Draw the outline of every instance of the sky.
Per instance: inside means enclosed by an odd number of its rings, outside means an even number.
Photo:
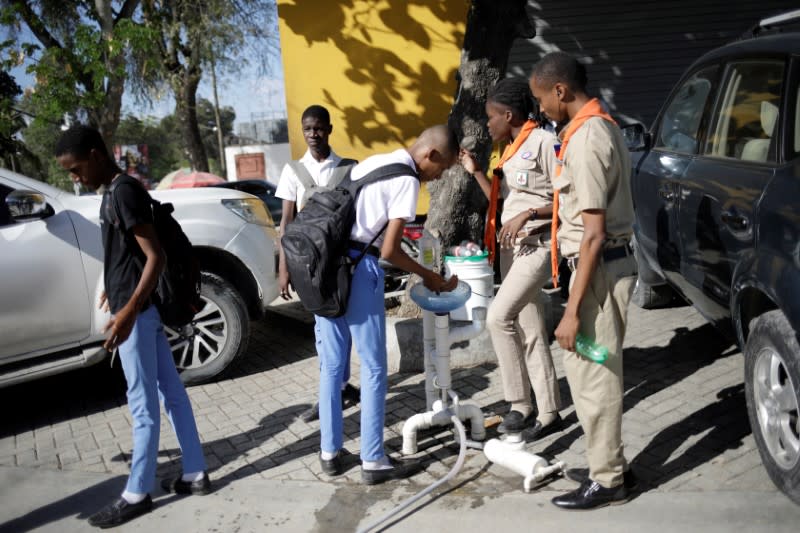
[[[250,122],[253,114],[266,113],[268,118],[286,118],[286,103],[281,59],[279,53],[269,64],[270,75],[259,75],[255,66],[248,66],[232,75],[218,75],[218,94],[220,107],[229,106],[234,108],[236,115],[233,129],[237,132],[240,122]],[[151,106],[140,105],[132,97],[128,91],[123,95],[122,116],[129,114],[142,118],[147,116],[162,117],[174,112],[174,99],[168,94],[158,100],[154,100]],[[33,77],[25,73],[26,64],[9,71],[23,90],[34,85]],[[196,96],[213,101],[213,91],[210,80],[210,73],[205,72]],[[36,41],[27,32],[27,28],[23,28],[23,40]],[[273,32],[278,33],[277,23]]]

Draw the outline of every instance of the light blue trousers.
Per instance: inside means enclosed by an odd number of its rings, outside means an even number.
[[[343,420],[341,400],[341,385],[345,374],[349,369],[350,342],[354,342],[360,361],[361,409],[361,445],[360,456],[363,461],[378,461],[384,456],[383,439],[387,385],[387,363],[384,292],[384,273],[375,257],[367,255],[358,263],[353,276],[347,312],[343,316],[336,318],[318,317],[316,321],[316,334],[317,352],[320,358],[320,381],[319,404],[321,450],[333,454],[343,447]]]
[[[154,488],[160,430],[159,398],[163,404],[165,411],[176,434],[182,454],[182,464],[184,473],[204,471],[206,466],[189,398],[177,372],[169,345],[156,306],[151,306],[138,315],[130,336],[119,347],[120,358],[127,383],[127,399],[133,422],[133,449],[131,471],[126,488],[129,492],[148,493]]]

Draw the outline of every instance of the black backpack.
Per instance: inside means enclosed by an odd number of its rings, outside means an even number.
[[[356,260],[347,257],[352,227],[355,221],[355,200],[361,188],[371,183],[400,176],[418,176],[415,170],[408,165],[397,163],[377,168],[360,179],[352,182],[348,174],[336,189],[329,191],[321,191],[308,198],[307,203],[294,220],[287,225],[281,243],[291,282],[301,302],[307,310],[317,315],[331,318],[341,316],[346,312],[353,270],[366,252],[367,246]],[[368,245],[373,245],[378,233]]]
[[[190,323],[194,317],[206,305],[200,296],[201,288],[201,275],[198,261],[194,253],[191,243],[179,224],[172,215],[174,208],[171,203],[162,203],[150,197],[155,231],[166,258],[166,265],[159,277],[158,284],[152,296],[160,315],[163,324],[174,329],[178,329]],[[126,176],[122,176],[112,183],[109,191],[117,226],[122,224],[113,195],[116,187]],[[127,182],[141,186],[141,183],[133,178],[127,177]]]

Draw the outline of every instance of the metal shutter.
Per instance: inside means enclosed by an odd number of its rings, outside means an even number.
[[[575,55],[588,66],[589,93],[602,97],[608,104],[614,116],[623,123],[639,121],[649,126],[672,87],[687,67],[704,53],[716,47],[736,39],[763,17],[798,7],[797,0],[724,1],[720,0],[679,1],[675,0],[601,3],[595,0],[529,1],[528,11],[537,28],[537,36],[530,40],[519,40],[514,44],[509,59],[508,74],[528,77],[533,63],[550,51],[561,50]]]

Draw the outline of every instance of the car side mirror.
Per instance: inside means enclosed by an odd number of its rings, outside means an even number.
[[[650,133],[646,131],[643,125],[639,123],[626,125],[621,127],[621,130],[627,146],[630,151],[643,151],[649,149],[651,142],[651,137]]]
[[[15,190],[6,195],[5,202],[11,218],[17,221],[22,221],[45,218],[53,214],[53,210],[47,203],[43,194],[29,190]]]

